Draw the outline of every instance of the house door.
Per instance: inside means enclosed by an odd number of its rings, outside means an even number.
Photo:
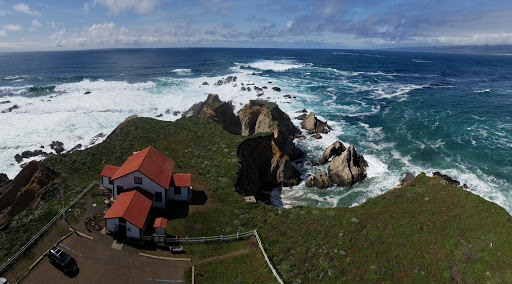
[[[125,220],[121,218],[119,219],[118,228],[118,240],[122,240],[121,241],[126,239],[126,220]]]

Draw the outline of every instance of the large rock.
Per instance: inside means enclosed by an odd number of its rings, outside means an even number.
[[[253,195],[259,200],[270,203],[270,193],[273,188],[280,186],[290,186],[299,184],[301,175],[299,171],[294,167],[289,156],[285,155],[279,148],[276,142],[274,133],[273,135],[260,136],[248,139],[240,144],[237,153],[240,159],[240,166],[235,187],[237,192],[243,195]]]
[[[46,166],[42,162],[30,161],[18,174],[12,181],[4,182],[0,188],[0,230],[4,229],[9,224],[11,219],[29,207],[35,199],[37,194],[48,186],[54,179],[58,177],[58,174]]]
[[[333,183],[339,186],[350,186],[366,178],[366,169],[368,165],[363,156],[358,154],[353,146],[350,146],[339,156],[334,157],[329,165],[328,170],[329,175]]]
[[[238,116],[242,125],[242,135],[247,136],[257,133],[266,132],[273,132],[275,129],[280,128],[285,130],[293,137],[301,133],[292,123],[289,116],[280,109],[276,104],[263,101],[252,100],[239,111]]]
[[[327,173],[323,170],[319,170],[315,175],[310,175],[305,183],[306,187],[326,188],[332,186],[333,186],[333,184]]]
[[[52,149],[58,154],[62,153],[64,150],[64,146],[63,142],[57,141],[51,141],[53,142],[49,145],[51,149]]]
[[[327,163],[333,157],[341,155],[346,149],[343,143],[338,140],[332,144],[328,147],[326,149],[322,154],[320,160],[319,158],[319,163],[322,165]]]
[[[233,113],[234,107],[231,102],[222,102],[217,94],[209,94],[207,98],[204,102],[198,103],[192,106],[190,109],[183,113],[183,117],[184,116],[200,117],[210,119],[222,125],[223,129],[233,134],[240,135],[242,130],[241,124],[237,116]]]
[[[24,151],[20,154],[16,154],[14,157],[17,163],[20,163],[23,159],[35,157],[40,156],[46,157],[50,155],[48,153],[38,149],[33,151],[28,150]]]
[[[307,131],[310,134],[318,133],[327,134],[331,129],[326,122],[320,120],[316,117],[314,112],[312,110],[304,119],[301,123],[301,127]]]

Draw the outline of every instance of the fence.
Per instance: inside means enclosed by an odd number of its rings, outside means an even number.
[[[203,237],[196,237],[188,238],[190,237],[180,238],[165,238],[165,242],[180,242],[178,243],[187,242],[197,242],[216,241],[221,240],[219,241],[224,241],[238,239],[255,235],[259,246],[266,261],[272,272],[280,284],[284,283],[280,277],[277,271],[273,266],[268,257],[265,251],[261,240],[256,230],[251,231],[229,235],[224,236],[224,235],[217,236]],[[162,236],[157,235],[153,236],[143,236],[142,239],[148,241],[159,240],[157,239],[162,238]]]
[[[68,210],[79,200],[94,186],[98,184],[98,181],[94,181],[83,191],[66,207],[60,212],[47,224],[28,242],[15,254],[10,258],[3,264],[0,267],[0,273],[14,260],[28,248],[49,228]]]

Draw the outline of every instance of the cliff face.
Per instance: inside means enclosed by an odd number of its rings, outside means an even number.
[[[273,188],[280,186],[288,186],[300,184],[300,173],[291,163],[290,157],[284,154],[280,149],[276,142],[275,134],[271,135],[261,136],[249,139],[241,143],[237,153],[240,159],[240,167],[235,187],[237,192],[243,195],[253,195],[259,200],[266,202],[270,202],[269,194]]]
[[[210,119],[222,125],[223,129],[232,134],[240,135],[242,129],[241,124],[239,120],[233,111],[234,109],[233,105],[229,102],[222,102],[217,94],[209,94],[205,101],[193,105],[190,109],[183,113],[183,117],[200,117]]]
[[[58,174],[49,168],[45,166],[40,162],[32,161],[20,171],[20,172],[12,181],[3,183],[0,189],[0,229],[6,228],[13,217],[25,210],[35,200],[37,193],[46,188],[50,182],[57,178]]]
[[[242,108],[239,113],[238,116],[242,125],[242,135],[247,136],[257,133],[266,132],[272,132],[277,129],[283,129],[291,136],[296,136],[301,132],[295,127],[286,113],[284,113],[276,104],[260,101],[256,101],[252,100]]]

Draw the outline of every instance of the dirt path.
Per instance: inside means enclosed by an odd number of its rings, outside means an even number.
[[[203,263],[218,260],[224,259],[228,258],[245,254],[249,252],[250,248],[251,247],[248,247],[243,249],[235,251],[222,255],[209,258],[202,259],[194,263],[194,265],[202,264]]]

